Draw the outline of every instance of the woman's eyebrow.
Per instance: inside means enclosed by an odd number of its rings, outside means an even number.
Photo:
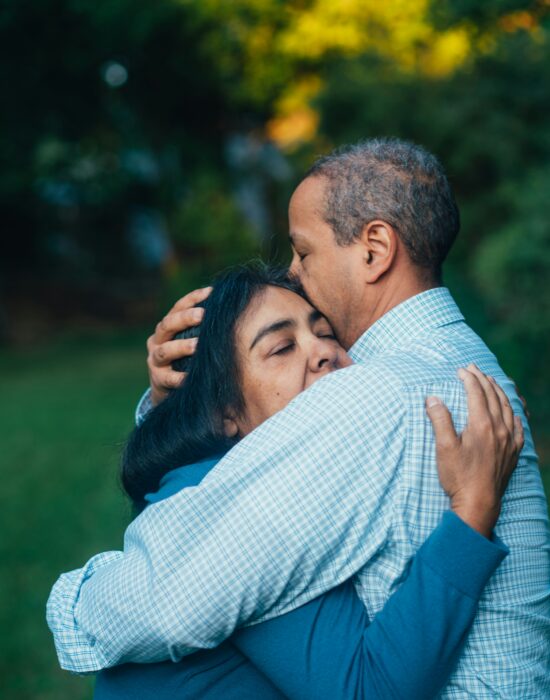
[[[291,319],[283,319],[267,325],[260,329],[256,335],[250,346],[249,350],[252,350],[255,345],[263,338],[267,335],[278,331],[296,326],[296,321]]]
[[[310,325],[312,325],[319,320],[322,319],[326,320],[326,319],[322,313],[318,310],[317,309],[313,309],[309,314],[308,319]]]

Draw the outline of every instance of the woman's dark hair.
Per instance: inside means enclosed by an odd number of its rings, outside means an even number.
[[[161,478],[172,469],[223,453],[235,443],[237,439],[225,437],[222,418],[229,407],[238,416],[244,409],[244,401],[240,386],[240,376],[236,348],[236,329],[238,322],[253,300],[263,293],[268,286],[280,287],[302,294],[298,284],[288,279],[285,270],[255,262],[232,268],[222,274],[214,281],[213,290],[204,303],[205,313],[201,324],[186,331],[177,337],[199,337],[195,354],[174,364],[174,368],[188,373],[182,385],[149,413],[143,422],[130,435],[122,457],[121,476],[123,487],[139,510],[145,505],[144,496],[158,489]]]

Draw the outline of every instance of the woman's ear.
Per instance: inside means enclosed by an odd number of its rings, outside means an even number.
[[[239,431],[238,425],[233,417],[229,415],[225,415],[223,419],[223,425],[225,436],[228,438],[232,438],[237,436]]]

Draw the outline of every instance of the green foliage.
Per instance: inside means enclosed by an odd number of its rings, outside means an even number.
[[[473,271],[483,292],[505,322],[507,330],[514,335],[522,336],[527,340],[550,337],[550,296],[541,292],[548,288],[548,274],[550,270],[550,200],[548,196],[548,189],[550,182],[550,167],[545,167],[538,170],[528,171],[522,183],[505,182],[500,189],[501,198],[508,203],[508,223],[502,226],[498,232],[490,233],[480,245],[473,263]]]
[[[255,252],[257,244],[250,226],[239,211],[231,194],[220,182],[219,177],[207,173],[196,178],[185,198],[181,202],[174,215],[174,239],[183,249],[191,251],[191,255],[199,257],[214,248],[215,259],[212,263],[214,271],[218,270],[219,266],[235,264]]]
[[[550,342],[550,203],[548,196],[550,170],[547,166],[538,170],[528,171],[521,183],[507,181],[498,192],[507,204],[508,222],[495,232],[488,235],[481,243],[472,262],[474,277],[488,304],[488,309],[497,322],[490,330],[492,345],[496,353],[507,358],[511,373],[520,387],[529,394],[533,416],[537,426],[546,426],[550,418],[550,407],[547,394],[550,381],[547,354]]]
[[[489,343],[529,400],[535,424],[545,433],[550,414],[550,370],[545,358],[550,341],[550,222],[547,193],[550,175],[550,131],[547,124],[550,111],[550,45],[548,41],[535,41],[525,32],[504,35],[491,53],[481,53],[466,66],[447,79],[424,78],[399,71],[394,64],[371,55],[358,60],[334,61],[325,71],[325,89],[318,98],[317,107],[322,117],[320,132],[332,145],[380,135],[403,137],[422,144],[442,158],[450,177],[461,207],[462,230],[447,264],[446,278],[475,328]]]

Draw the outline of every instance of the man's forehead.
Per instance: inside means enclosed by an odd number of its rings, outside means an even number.
[[[293,192],[290,202],[290,206],[303,206],[311,203],[315,203],[324,196],[327,183],[326,178],[312,175],[302,180]]]

